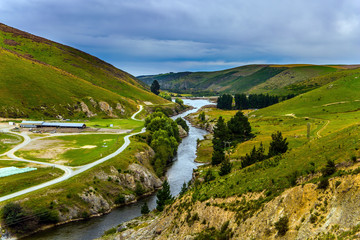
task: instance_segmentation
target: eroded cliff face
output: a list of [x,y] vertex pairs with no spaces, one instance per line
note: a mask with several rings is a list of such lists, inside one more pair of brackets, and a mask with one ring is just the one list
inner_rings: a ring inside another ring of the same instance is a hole
[[[228,229],[231,229],[233,239],[336,239],[334,238],[325,238],[332,236],[349,235],[356,238],[360,236],[358,224],[360,220],[360,174],[333,178],[329,180],[329,187],[325,190],[317,188],[317,185],[310,183],[294,187],[285,191],[279,196],[264,204],[251,214],[245,215],[239,212],[239,207],[247,205],[250,210],[252,205],[265,197],[263,193],[252,193],[241,196],[236,196],[224,199],[212,199],[202,202],[191,203],[191,196],[185,196],[179,199],[159,216],[152,215],[133,220],[128,226],[138,226],[134,228],[130,228],[120,233],[102,238],[104,239],[193,239],[198,233],[207,231],[212,227],[219,230],[224,223],[229,221]],[[281,237],[274,224],[283,217],[288,217],[288,231]]]

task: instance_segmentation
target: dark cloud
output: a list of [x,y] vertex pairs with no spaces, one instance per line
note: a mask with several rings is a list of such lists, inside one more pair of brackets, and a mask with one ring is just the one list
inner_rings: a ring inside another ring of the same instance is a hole
[[360,33],[360,1],[354,0],[291,0],[256,0],[252,1],[244,0],[205,0],[123,0],[119,1],[109,0],[20,0],[0,1],[0,22],[73,46],[100,57],[135,75],[171,71],[198,70],[214,70],[250,63],[360,63],[357,54],[360,50],[360,43],[357,39]]

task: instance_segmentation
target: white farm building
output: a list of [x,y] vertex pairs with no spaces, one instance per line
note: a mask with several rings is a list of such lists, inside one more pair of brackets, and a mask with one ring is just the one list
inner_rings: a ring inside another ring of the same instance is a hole
[[35,121],[23,121],[20,123],[20,127],[25,128],[41,128],[45,127],[58,128],[86,128],[86,125],[83,123],[63,123],[53,122]]

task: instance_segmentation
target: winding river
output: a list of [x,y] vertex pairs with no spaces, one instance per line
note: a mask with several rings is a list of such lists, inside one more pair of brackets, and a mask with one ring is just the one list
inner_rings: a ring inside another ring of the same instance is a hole
[[[78,240],[85,240],[97,238],[103,235],[104,231],[141,215],[140,210],[145,201],[151,210],[156,207],[156,195],[153,195],[140,200],[136,203],[129,205],[117,208],[105,215],[87,220],[75,222],[63,225],[40,232],[24,239],[27,240]],[[197,139],[203,139],[203,136],[208,133],[204,130],[193,127],[186,121],[189,126],[189,136],[183,139],[179,146],[177,155],[174,160],[173,164],[169,168],[166,174],[170,185],[172,195],[178,195],[184,182],[188,182],[192,177],[193,169],[197,168],[198,164],[195,164]],[[184,99],[184,104],[192,106],[195,108],[173,117],[171,118],[175,119],[179,117],[184,117],[189,114],[195,112],[204,105],[212,104],[207,100],[196,100]]]

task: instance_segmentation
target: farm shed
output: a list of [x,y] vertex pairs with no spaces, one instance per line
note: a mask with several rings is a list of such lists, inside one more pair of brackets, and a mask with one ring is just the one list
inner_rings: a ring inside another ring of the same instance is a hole
[[87,126],[83,123],[65,123],[49,122],[45,122],[40,126],[43,127],[48,127],[65,128],[84,128]]
[[25,128],[36,128],[41,127],[41,125],[45,122],[41,121],[23,121],[20,123],[20,127]]

